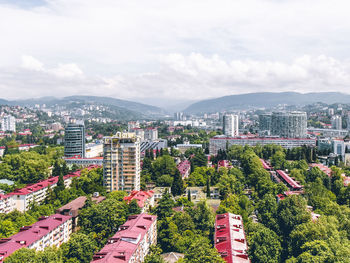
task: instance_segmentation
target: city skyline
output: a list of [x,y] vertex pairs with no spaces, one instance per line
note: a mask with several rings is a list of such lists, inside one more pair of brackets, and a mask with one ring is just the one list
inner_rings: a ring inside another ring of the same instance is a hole
[[332,91],[347,92],[350,83],[349,40],[350,23],[347,18],[348,2],[339,0],[332,4],[327,1],[262,1],[189,1],[166,2],[155,0],[146,2],[137,1],[127,2],[115,1],[49,0],[12,1],[0,0],[0,32],[4,37],[0,46],[2,53],[0,64],[0,88],[4,99],[20,99],[31,97],[74,95],[101,95],[153,104],[160,100],[176,103],[191,100],[198,100],[235,94],[265,91],[277,92],[284,91],[310,92],[321,91]]

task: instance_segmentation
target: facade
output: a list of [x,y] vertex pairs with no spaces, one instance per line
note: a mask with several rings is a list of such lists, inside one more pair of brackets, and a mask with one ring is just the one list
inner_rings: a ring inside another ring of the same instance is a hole
[[68,158],[64,158],[65,162],[66,160],[67,165],[71,165],[75,164],[79,166],[86,167],[93,165],[103,166],[103,157],[86,158],[74,157],[70,157]]
[[271,123],[272,115],[271,113],[267,113],[265,114],[260,114],[259,117],[259,129],[261,133],[265,133],[269,134],[271,129]]
[[16,120],[14,116],[8,115],[9,116],[4,116],[1,121],[1,130],[5,132],[5,131],[9,131],[16,132]]
[[223,132],[226,136],[235,137],[239,135],[239,116],[237,115],[229,114],[225,114],[223,117]]
[[140,215],[129,216],[129,217],[125,224],[119,227],[118,231],[99,252],[94,255],[91,262],[96,263],[140,263],[144,262],[144,259],[149,252],[151,245],[156,245],[157,239],[157,217],[152,215],[144,214],[138,214]]
[[337,155],[339,156],[339,155],[343,157],[344,159],[345,153],[345,145],[344,140],[337,139],[333,139],[335,140],[332,140],[332,152]]
[[202,144],[191,144],[187,141],[183,144],[177,144],[176,147],[181,153],[185,153],[188,149],[195,148],[202,148]]
[[101,157],[103,154],[103,143],[101,142],[98,142],[94,143],[90,143],[86,144],[85,151],[85,157],[88,158]]
[[274,112],[271,117],[271,135],[274,135],[285,138],[307,138],[307,116],[306,112],[300,112],[294,111],[296,112]]
[[[9,213],[15,210],[22,212],[24,212],[28,210],[33,202],[40,204],[44,201],[47,195],[49,188],[53,189],[57,184],[58,180],[58,176],[41,181],[35,184],[27,185],[25,188],[17,189],[10,193],[5,195],[0,195],[0,213]],[[66,187],[70,186],[74,177],[80,177],[80,171],[77,171],[64,176],[64,182]],[[87,168],[89,169],[96,168],[96,166],[91,166]]]
[[138,205],[141,209],[142,213],[148,212],[147,211],[151,208],[149,207],[154,207],[155,203],[155,200],[154,193],[151,189],[151,191],[132,191],[130,195],[123,198],[129,204],[132,200],[136,200]]
[[140,163],[140,138],[133,133],[122,133],[118,132],[115,136],[109,137],[105,137],[104,140],[103,168],[104,184],[107,192],[119,190],[130,192],[134,190],[140,190],[140,174],[141,170]]
[[241,216],[229,213],[216,215],[215,225],[214,244],[215,247],[221,255],[224,260],[229,263],[250,263],[247,250],[248,250],[248,246],[243,226],[243,221]]
[[76,156],[84,158],[85,156],[85,128],[84,124],[77,124],[69,123],[65,130],[64,145],[64,153],[65,157],[74,157]]
[[350,132],[347,130],[328,129],[316,128],[309,128],[307,129],[308,133],[311,133],[318,134],[324,137],[344,137]]
[[338,115],[336,115],[331,118],[332,129],[341,130],[342,128],[342,117]]
[[145,140],[149,140],[153,141],[158,139],[158,129],[156,128],[146,128],[144,131],[144,138]]
[[246,146],[244,145],[253,146],[259,145],[263,146],[269,144],[274,144],[282,146],[284,148],[289,149],[297,147],[300,147],[304,145],[314,147],[316,146],[316,139],[309,139],[287,138],[282,138],[248,137],[240,137],[236,138],[221,136],[216,136],[211,138],[209,144],[209,153],[216,155],[219,149],[224,150],[228,147],[233,145],[237,145]]
[[43,217],[39,218],[39,221],[30,226],[25,226],[20,229],[20,232],[8,238],[0,239],[0,262],[3,262],[5,258],[10,256],[11,254],[20,249],[23,248],[33,249],[41,251],[45,248],[50,246],[54,246],[58,247],[63,243],[68,241],[72,232],[72,220],[70,216],[68,216],[57,214],[55,214],[48,217]]

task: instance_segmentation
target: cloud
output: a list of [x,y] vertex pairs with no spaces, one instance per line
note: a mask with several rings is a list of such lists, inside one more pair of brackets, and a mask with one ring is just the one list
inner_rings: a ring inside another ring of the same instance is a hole
[[312,91],[346,91],[349,86],[350,24],[348,17],[349,1],[343,0],[330,1],[324,0],[303,1],[299,0],[274,1],[270,0],[192,0],[165,1],[161,0],[142,1],[138,0],[124,1],[118,0],[47,0],[45,4],[23,8],[9,4],[0,4],[0,35],[4,36],[0,42],[0,90],[5,98],[27,97],[48,95],[63,96],[77,94],[105,95],[128,99],[139,99],[152,97],[167,99],[198,99],[244,92],[294,90],[303,92]]

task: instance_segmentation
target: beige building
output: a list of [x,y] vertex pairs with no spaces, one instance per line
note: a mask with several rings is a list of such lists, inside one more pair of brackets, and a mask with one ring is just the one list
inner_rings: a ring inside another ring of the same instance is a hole
[[103,155],[103,165],[104,185],[107,192],[122,190],[129,192],[129,193],[134,190],[140,190],[140,174],[141,170],[140,163],[140,138],[133,133],[122,133],[118,132],[115,136],[104,138]]

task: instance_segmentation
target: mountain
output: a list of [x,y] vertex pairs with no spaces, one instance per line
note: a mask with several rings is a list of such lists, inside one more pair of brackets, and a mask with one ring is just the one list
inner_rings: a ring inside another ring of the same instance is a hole
[[251,93],[235,95],[226,96],[213,99],[203,100],[195,103],[186,108],[184,112],[191,113],[216,112],[231,110],[244,109],[255,107],[264,107],[269,108],[280,104],[295,105],[300,106],[320,102],[329,104],[338,103],[350,103],[350,95],[348,94],[333,92],[308,93],[304,94],[295,92],[281,92],[279,93],[265,92],[259,93]]
[[108,97],[90,96],[70,96],[61,98],[50,97],[34,98],[23,100],[8,101],[0,99],[0,104],[14,105],[25,106],[33,106],[36,104],[46,104],[48,107],[56,105],[61,106],[67,106],[79,104],[90,104],[105,105],[110,107],[116,113],[116,117],[121,116],[125,119],[129,115],[132,119],[139,118],[145,118],[164,117],[165,111],[161,108],[149,105],[131,101],[112,98]]

